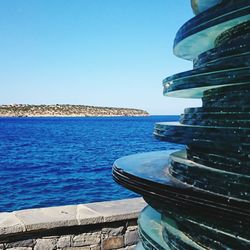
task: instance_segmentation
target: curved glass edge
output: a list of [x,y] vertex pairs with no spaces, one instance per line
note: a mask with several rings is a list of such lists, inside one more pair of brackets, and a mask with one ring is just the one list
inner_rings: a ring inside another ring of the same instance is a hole
[[223,2],[223,0],[209,0],[211,1],[203,0],[191,0],[191,4],[194,14],[197,15],[209,9],[210,8],[215,6]]
[[[176,42],[175,42],[173,51],[176,56],[187,60],[193,60],[199,56],[201,54],[215,47],[214,44],[217,37],[222,33],[230,28],[231,28],[243,22],[250,20],[250,14],[249,14],[242,16],[223,22],[215,24],[211,27],[204,28],[200,30],[195,33],[190,33],[192,34],[188,35],[182,39],[177,39],[176,37]],[[196,45],[199,44],[199,46]],[[178,37],[178,32],[177,35]]]

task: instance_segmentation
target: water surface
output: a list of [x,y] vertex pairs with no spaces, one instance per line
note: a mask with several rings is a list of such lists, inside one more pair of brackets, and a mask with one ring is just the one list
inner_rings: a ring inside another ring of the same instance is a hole
[[151,116],[147,117],[103,117],[81,118],[0,118],[0,211],[10,211],[29,208],[75,204],[135,197],[135,194],[115,183],[112,178],[111,173],[112,164],[117,158],[134,153],[180,148],[180,145],[157,141],[152,135],[154,123],[158,122],[179,120],[177,116]]

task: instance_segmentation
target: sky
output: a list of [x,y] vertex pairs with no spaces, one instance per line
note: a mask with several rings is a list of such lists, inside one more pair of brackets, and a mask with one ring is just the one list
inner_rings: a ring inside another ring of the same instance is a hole
[[182,113],[185,107],[199,106],[201,100],[183,99],[162,96],[162,80],[166,77],[192,68],[192,63],[173,56],[173,43],[175,35],[179,28],[193,16],[189,0],[35,0],[12,0],[1,2],[0,15],[0,104],[76,104],[100,106],[138,108],[146,110],[151,114],[173,115]]

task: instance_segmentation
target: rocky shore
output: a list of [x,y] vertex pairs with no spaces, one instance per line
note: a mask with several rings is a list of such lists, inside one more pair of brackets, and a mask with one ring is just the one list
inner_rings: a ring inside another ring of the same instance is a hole
[[80,117],[103,116],[147,116],[148,114],[146,111],[138,109],[123,108],[105,107],[101,107],[81,105],[58,104],[54,105],[40,105],[18,104],[14,104],[12,105],[0,105],[0,117]]

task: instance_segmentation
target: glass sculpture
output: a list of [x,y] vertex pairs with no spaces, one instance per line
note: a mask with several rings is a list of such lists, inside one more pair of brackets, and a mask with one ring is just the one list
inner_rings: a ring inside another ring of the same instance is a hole
[[141,213],[138,220],[141,242],[136,248],[141,249],[250,249],[250,43],[250,0],[192,0],[192,6],[196,16],[183,25],[177,33],[174,43],[174,52],[176,56],[193,61],[193,70],[181,73],[168,77],[163,81],[164,95],[168,96],[192,98],[202,98],[202,107],[192,108],[187,108],[181,116],[179,123],[159,123],[155,125],[154,136],[160,140],[187,145],[185,150],[176,152],[164,151],[140,154],[124,157],[115,162],[113,168],[113,177],[120,184],[142,195],[145,200],[149,205]]

